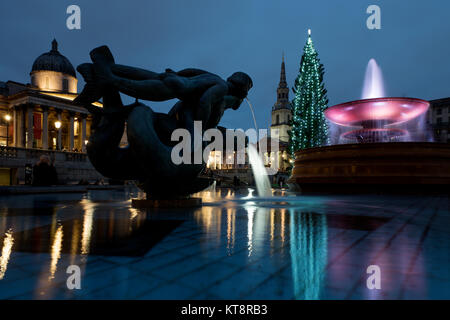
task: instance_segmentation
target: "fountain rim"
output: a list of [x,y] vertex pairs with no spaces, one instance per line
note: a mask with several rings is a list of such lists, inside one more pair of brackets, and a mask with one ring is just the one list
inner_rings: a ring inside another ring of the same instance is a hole
[[[327,114],[328,113],[333,110],[351,106],[355,105],[359,105],[376,102],[387,102],[391,101],[400,102],[400,101],[404,102],[406,101],[418,103],[426,105],[426,108],[421,114],[425,113],[430,107],[430,102],[426,100],[417,98],[407,97],[380,97],[378,98],[360,99],[334,105],[324,110],[325,115],[328,120],[339,125],[344,126],[352,127],[353,126],[360,126],[359,124],[341,123],[330,118]],[[390,123],[390,125],[403,123],[408,121],[412,119],[400,121],[394,121]]]
[[381,132],[392,133],[392,137],[396,132],[397,136],[403,136],[407,134],[408,132],[407,130],[398,128],[371,128],[369,129],[357,129],[346,132],[345,132],[340,136],[349,140],[348,136],[354,134],[364,131],[365,132]]

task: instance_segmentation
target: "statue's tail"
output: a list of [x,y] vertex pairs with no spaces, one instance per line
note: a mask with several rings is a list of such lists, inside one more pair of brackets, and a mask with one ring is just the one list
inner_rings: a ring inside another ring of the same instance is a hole
[[111,66],[115,63],[111,52],[107,46],[102,46],[91,50],[90,55],[93,63],[85,63],[78,66],[77,70],[83,77],[86,83],[80,95],[73,101],[78,104],[83,105],[90,104],[100,99],[103,95],[104,91],[107,87],[108,79],[112,74],[111,71]]
[[103,91],[101,87],[97,84],[95,76],[93,64],[89,63],[85,63],[78,66],[77,70],[83,77],[86,83],[82,91],[74,101],[74,103],[79,105],[86,106],[90,105],[94,102],[100,100],[103,95]]

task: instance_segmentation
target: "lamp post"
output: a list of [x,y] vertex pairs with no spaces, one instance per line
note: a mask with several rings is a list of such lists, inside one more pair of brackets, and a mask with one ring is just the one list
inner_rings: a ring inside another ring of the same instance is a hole
[[4,117],[4,118],[6,121],[7,126],[6,131],[6,145],[8,148],[9,144],[9,123],[11,119],[11,116],[8,114],[7,113]]
[[57,130],[57,150],[61,150],[61,137],[60,133],[61,123],[62,125],[61,121],[57,120],[59,121],[55,121],[54,125]]

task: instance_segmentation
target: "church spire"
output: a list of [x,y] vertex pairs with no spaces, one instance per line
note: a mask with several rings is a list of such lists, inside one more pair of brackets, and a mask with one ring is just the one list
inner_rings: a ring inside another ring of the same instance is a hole
[[280,75],[280,81],[277,90],[277,101],[274,106],[273,108],[274,110],[279,109],[289,109],[289,90],[286,79],[285,62],[285,56],[283,51],[282,58],[281,68]]
[[286,77],[285,68],[285,64],[284,53],[283,51],[282,58],[282,62],[281,66],[280,79],[279,88],[286,88],[287,86]]

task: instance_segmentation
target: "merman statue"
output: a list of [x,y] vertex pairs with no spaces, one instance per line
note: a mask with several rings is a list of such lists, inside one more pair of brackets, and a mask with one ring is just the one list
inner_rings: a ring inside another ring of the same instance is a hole
[[[162,73],[158,73],[138,68],[116,64],[112,54],[107,46],[101,46],[90,52],[92,62],[79,65],[77,69],[82,75],[86,82],[84,89],[73,102],[88,109],[93,116],[90,138],[86,147],[89,159],[95,168],[106,177],[123,180],[135,180],[140,188],[146,192],[148,198],[159,199],[167,199],[185,197],[209,187],[213,180],[199,176],[207,164],[175,164],[171,158],[171,150],[177,142],[171,141],[172,132],[179,128],[184,128],[194,135],[194,121],[201,121],[203,130],[214,128],[225,130],[218,125],[226,109],[237,110],[253,85],[250,77],[242,72],[235,72],[226,81],[214,74],[203,70],[189,68],[176,72],[170,69]],[[141,101],[164,101],[178,98],[178,101],[167,114],[155,112]],[[136,98],[136,102],[129,105],[123,105],[120,93]],[[125,127],[128,140],[128,147],[119,146]],[[103,108],[93,106],[92,103],[102,98]]]

